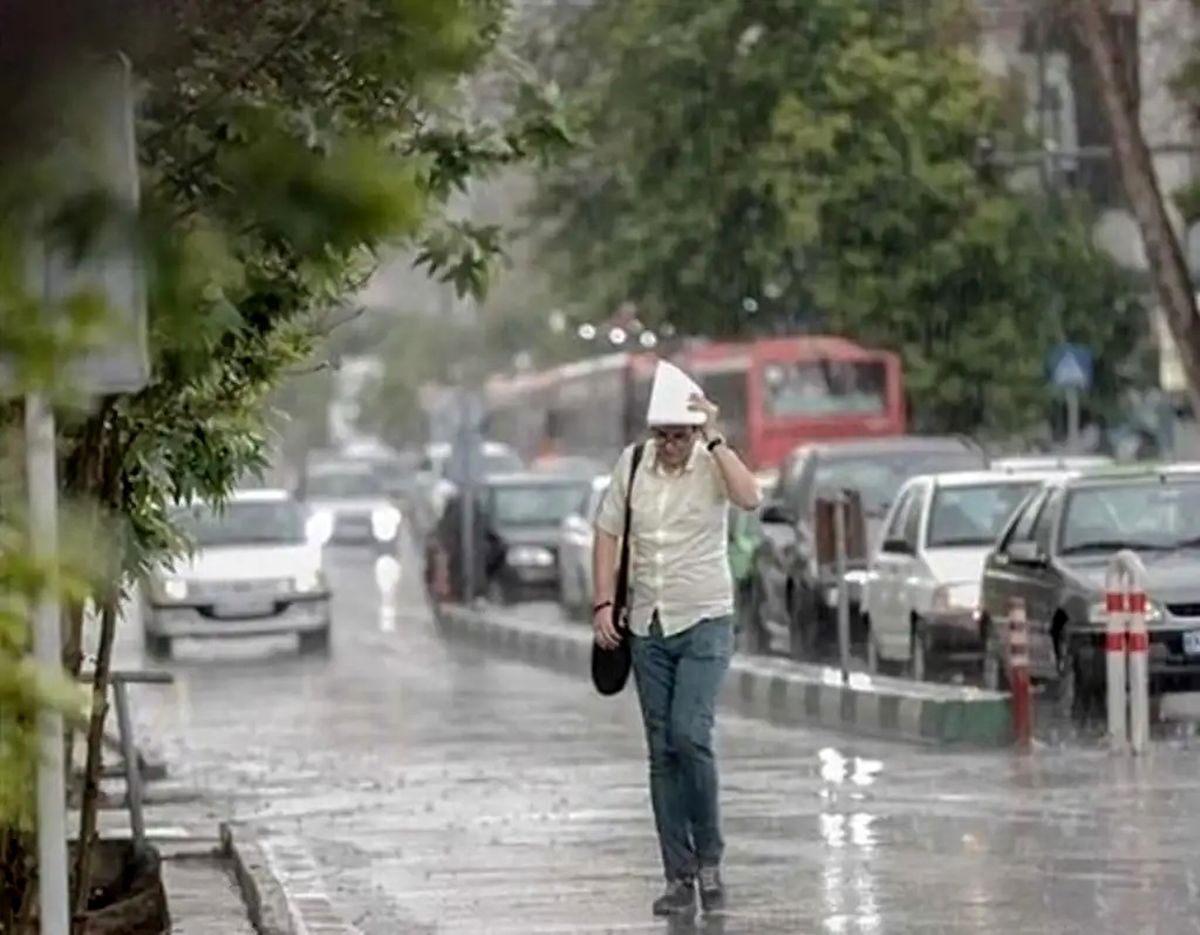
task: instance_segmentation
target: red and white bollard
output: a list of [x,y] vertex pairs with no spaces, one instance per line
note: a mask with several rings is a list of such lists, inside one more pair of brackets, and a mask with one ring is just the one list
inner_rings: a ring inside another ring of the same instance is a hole
[[1032,695],[1029,669],[1030,664],[1026,607],[1023,598],[1014,598],[1010,601],[1008,653],[1009,657],[1009,677],[1011,692],[1014,741],[1018,749],[1027,751],[1031,747],[1033,730]]
[[1114,557],[1106,573],[1106,600],[1107,618],[1105,648],[1106,652],[1107,708],[1110,744],[1114,750],[1130,749],[1136,755],[1146,751],[1149,739],[1149,637],[1146,620],[1148,603],[1145,588],[1146,572],[1140,557],[1130,550],[1123,550]]
[[1147,611],[1147,597],[1144,590],[1134,590],[1127,597],[1128,611],[1128,628],[1126,641],[1128,673],[1130,730],[1130,745],[1133,753],[1141,753],[1146,749],[1149,739],[1149,638],[1146,621]]
[[1128,741],[1126,710],[1126,637],[1127,622],[1125,606],[1125,594],[1121,589],[1120,574],[1110,565],[1106,582],[1106,607],[1107,615],[1105,640],[1107,723],[1110,746],[1115,750],[1124,749]]

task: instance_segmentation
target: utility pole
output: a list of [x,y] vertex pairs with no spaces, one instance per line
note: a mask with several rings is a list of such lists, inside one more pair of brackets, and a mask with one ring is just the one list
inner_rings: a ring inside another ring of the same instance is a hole
[[1193,410],[1200,414],[1200,318],[1184,251],[1171,225],[1150,150],[1141,128],[1129,76],[1122,67],[1122,60],[1108,20],[1107,5],[1103,0],[1070,0],[1070,13],[1080,39],[1089,56],[1111,132],[1115,162],[1124,190],[1141,231],[1152,276],[1170,330],[1180,350]]

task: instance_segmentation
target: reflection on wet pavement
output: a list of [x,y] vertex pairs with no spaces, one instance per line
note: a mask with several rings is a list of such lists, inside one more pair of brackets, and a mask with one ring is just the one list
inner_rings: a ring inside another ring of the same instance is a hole
[[[1002,754],[943,753],[724,716],[720,734],[730,910],[723,916],[664,922],[650,918],[649,905],[661,884],[647,798],[643,741],[633,698],[600,699],[581,681],[441,641],[419,600],[414,564],[339,559],[333,654],[329,660],[299,657],[291,639],[180,646],[176,687],[142,698],[141,725],[159,738],[177,774],[204,793],[202,805],[163,806],[159,821],[236,814],[269,833],[306,841],[337,910],[368,933],[519,933],[620,932],[767,935],[799,933],[1181,933],[1198,931],[1194,815],[1200,812],[1200,757],[1190,741],[1159,745],[1147,761],[1119,760],[1095,750],[1052,750],[1024,759]],[[133,642],[123,650],[136,661],[139,649]]]

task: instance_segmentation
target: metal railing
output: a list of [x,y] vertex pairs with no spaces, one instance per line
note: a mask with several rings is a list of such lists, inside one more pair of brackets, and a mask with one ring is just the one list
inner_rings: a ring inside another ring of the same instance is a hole
[[[120,670],[110,673],[110,683],[117,718],[118,742],[123,761],[121,772],[126,784],[126,802],[130,817],[131,830],[135,848],[141,850],[145,843],[146,831],[144,813],[145,762],[136,743],[129,694],[129,686],[139,684],[169,685],[174,683],[174,676],[170,673],[159,671],[129,671]],[[92,682],[93,673],[85,673],[80,678],[85,682]]]

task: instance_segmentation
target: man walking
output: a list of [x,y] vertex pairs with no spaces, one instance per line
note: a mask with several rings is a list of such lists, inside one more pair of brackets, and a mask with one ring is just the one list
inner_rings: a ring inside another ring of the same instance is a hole
[[626,498],[631,498],[629,626],[633,668],[649,750],[651,797],[667,887],[653,907],[656,916],[689,913],[695,910],[697,882],[705,911],[723,908],[725,895],[719,867],[723,852],[718,796],[718,778],[712,740],[715,704],[734,646],[734,596],[727,551],[727,512],[729,501],[743,509],[756,509],[761,498],[757,480],[720,434],[717,409],[679,368],[660,362],[652,390],[648,418],[651,435],[631,486],[634,445],[622,453],[597,518],[593,561],[596,593],[593,620],[596,641],[603,647],[616,646],[619,637],[613,617],[614,572],[624,521]]

